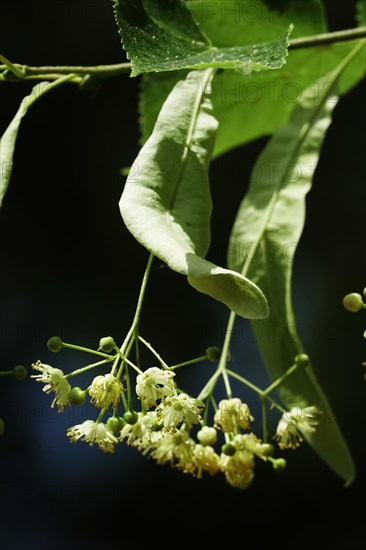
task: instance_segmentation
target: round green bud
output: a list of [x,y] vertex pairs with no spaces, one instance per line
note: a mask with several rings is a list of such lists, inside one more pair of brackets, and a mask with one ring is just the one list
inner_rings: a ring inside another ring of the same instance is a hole
[[104,351],[102,352],[110,353],[114,349],[116,344],[115,343],[113,338],[111,337],[104,337],[100,339],[99,346],[99,350]]
[[363,294],[366,298],[366,286],[363,291]]
[[301,367],[306,368],[310,365],[310,360],[308,355],[306,354],[300,354],[295,357],[295,361],[297,365]]
[[116,434],[120,432],[126,423],[124,419],[121,417],[113,416],[107,419],[107,426],[112,432],[112,433]]
[[0,418],[0,436],[4,435],[5,427],[5,426],[4,422],[2,418]]
[[208,347],[206,350],[206,354],[208,359],[212,362],[218,362],[220,358],[221,354],[221,352],[220,348],[216,347]]
[[83,390],[79,387],[73,387],[70,392],[68,396],[68,401],[69,399],[70,404],[80,405],[84,404],[86,397],[86,390]]
[[362,297],[360,294],[356,293],[350,293],[343,298],[343,304],[346,309],[351,312],[356,312],[360,310],[363,306],[363,302]]
[[215,428],[207,426],[204,426],[198,431],[197,436],[198,439],[201,444],[205,446],[206,445],[212,446],[216,444],[217,438],[217,432]]
[[123,418],[127,424],[133,425],[134,424],[138,421],[138,413],[134,411],[126,411],[124,414]]
[[50,338],[47,343],[47,346],[49,350],[55,353],[59,352],[63,347],[63,345],[62,341],[59,337],[55,336],[51,338]]
[[229,443],[225,443],[221,448],[222,453],[228,456],[232,456],[235,454],[236,450],[235,446]]
[[153,424],[153,431],[157,432],[162,430],[164,426],[164,424],[162,423],[157,422]]
[[275,460],[273,460],[272,465],[274,470],[278,472],[281,472],[285,470],[287,465],[287,463],[285,459],[283,458],[279,458]]
[[363,334],[363,336],[366,340],[366,329]]
[[24,366],[20,365],[17,365],[13,370],[13,374],[16,379],[21,381],[25,379],[27,375],[27,371]]

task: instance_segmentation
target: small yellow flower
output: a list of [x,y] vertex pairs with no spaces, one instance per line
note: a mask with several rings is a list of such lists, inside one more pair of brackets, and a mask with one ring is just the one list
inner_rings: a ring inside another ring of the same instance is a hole
[[285,412],[281,418],[277,427],[275,438],[278,442],[280,449],[292,448],[294,449],[298,447],[303,440],[302,434],[307,433],[311,433],[315,431],[316,427],[319,423],[317,417],[319,414],[318,408],[314,406],[302,408],[293,407],[289,412]]
[[200,478],[202,471],[206,471],[212,476],[218,472],[219,468],[219,457],[216,453],[213,447],[206,445],[196,444],[194,450],[194,458],[195,464],[198,470],[197,477]]
[[188,433],[184,431],[180,431],[173,434],[167,434],[157,442],[155,448],[151,453],[152,458],[156,460],[158,464],[163,464],[170,462],[172,466],[174,466],[186,472],[194,473],[195,467],[193,451],[195,446],[194,441],[190,438]]
[[68,430],[67,435],[72,443],[78,441],[79,439],[86,442],[90,445],[97,444],[102,451],[108,453],[114,453],[115,446],[119,441],[105,423],[98,423],[91,420],[87,420],[81,424],[74,426]]
[[220,469],[224,474],[227,482],[232,486],[239,489],[246,489],[252,482],[254,478],[254,457],[252,453],[246,450],[237,450],[231,457],[225,454],[221,454],[219,462]]
[[254,433],[247,434],[238,434],[234,436],[233,443],[237,450],[245,450],[250,452],[258,457],[263,460],[266,461],[273,452],[273,446],[269,444],[265,443],[258,439]]
[[167,396],[171,396],[174,392],[175,384],[173,379],[175,375],[174,371],[163,370],[153,366],[137,376],[136,381],[136,393],[141,400],[144,401],[145,406],[148,408],[156,405],[157,400]]
[[38,361],[32,365],[32,368],[41,372],[41,374],[31,375],[36,381],[46,384],[43,390],[46,393],[55,392],[55,397],[51,404],[52,409],[56,403],[57,405],[59,413],[63,411],[65,405],[69,405],[69,395],[71,390],[71,386],[65,377],[63,371]]
[[183,422],[191,426],[200,422],[201,418],[200,411],[204,407],[204,403],[194,398],[189,397],[186,393],[182,393],[177,396],[168,397],[156,408],[158,419],[162,421],[165,429],[170,430],[174,430]]
[[214,421],[216,427],[221,429],[225,432],[235,432],[239,427],[246,431],[250,426],[250,422],[254,420],[250,413],[249,407],[238,398],[234,398],[230,399],[225,399],[220,401],[218,410],[215,412]]
[[154,448],[155,443],[165,435],[166,431],[158,426],[157,415],[155,411],[150,411],[145,414],[138,413],[138,419],[136,423],[132,424],[125,424],[121,431],[120,438],[122,440],[126,439],[127,446],[128,445],[136,447],[143,452],[146,448],[148,452],[152,448]]
[[110,373],[108,374],[95,377],[88,391],[93,404],[98,408],[108,408],[109,406],[116,407],[119,403],[121,394],[124,388],[120,380]]

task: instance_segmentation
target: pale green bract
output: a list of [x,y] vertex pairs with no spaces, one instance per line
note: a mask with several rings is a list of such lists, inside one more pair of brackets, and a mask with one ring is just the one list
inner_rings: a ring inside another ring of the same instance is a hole
[[164,104],[152,134],[138,155],[128,177],[120,202],[121,214],[127,227],[137,240],[151,252],[162,260],[173,270],[187,276],[190,284],[198,290],[224,303],[237,314],[249,318],[265,318],[268,314],[267,302],[261,290],[249,280],[238,273],[220,267],[204,259],[210,244],[210,226],[211,204],[208,170],[214,144],[217,122],[213,116],[211,103],[207,93],[212,75],[212,69],[205,71],[196,71],[189,73],[186,79],[178,82]]
[[252,43],[244,46],[222,47],[211,42],[199,29],[185,3],[181,0],[118,0],[115,4],[115,12],[116,20],[120,30],[123,46],[132,65],[131,77],[142,73],[151,72],[173,71],[180,69],[193,69],[216,68],[235,69],[247,75],[254,71],[259,71],[283,67],[287,55],[288,37],[292,27],[287,25],[286,32],[278,32],[270,42]]
[[[332,112],[337,102],[334,92],[341,75],[352,58],[352,53],[336,70],[328,74],[318,82],[319,95],[314,95],[314,85],[305,91],[299,105],[295,107],[288,124],[274,135],[260,156],[253,170],[250,187],[239,208],[230,239],[228,261],[230,267],[248,276],[262,288],[269,301],[271,313],[266,324],[256,320],[254,327],[258,345],[266,367],[273,381],[282,376],[293,362],[296,355],[303,352],[303,345],[297,333],[291,298],[292,266],[296,247],[303,229],[305,218],[305,197],[310,189],[324,138],[331,121]],[[321,421],[317,430],[306,435],[307,440],[334,471],[350,483],[354,477],[354,468],[351,457],[324,394],[310,367],[286,379],[278,390],[282,400],[288,406],[306,407],[316,405],[323,413],[325,421]],[[275,332],[271,337],[266,336],[270,326]],[[247,250],[251,252],[246,255],[242,253]]]

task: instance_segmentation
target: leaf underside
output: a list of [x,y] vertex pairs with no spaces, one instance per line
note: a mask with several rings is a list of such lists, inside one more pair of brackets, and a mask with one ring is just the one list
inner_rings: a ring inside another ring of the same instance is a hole
[[208,172],[218,121],[212,116],[212,107],[205,86],[209,77],[210,70],[190,72],[186,79],[178,82],[163,106],[152,134],[138,154],[126,183],[120,202],[121,214],[127,227],[137,240],[151,252],[162,260],[172,269],[188,277],[188,282],[199,291],[209,295],[224,303],[239,315],[250,318],[261,318],[268,315],[267,301],[260,289],[249,280],[238,273],[220,267],[204,259],[210,244],[210,225],[211,205]]

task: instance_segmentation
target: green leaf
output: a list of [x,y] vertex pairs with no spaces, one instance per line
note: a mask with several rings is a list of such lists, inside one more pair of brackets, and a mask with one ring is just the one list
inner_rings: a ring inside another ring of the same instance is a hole
[[251,43],[245,46],[240,46],[217,47],[201,33],[190,12],[182,0],[124,0],[118,0],[115,5],[115,15],[122,39],[123,45],[132,64],[132,71],[131,76],[136,76],[141,73],[150,72],[174,71],[180,69],[192,69],[217,68],[234,69],[240,71],[246,75],[256,71],[279,68],[284,64],[287,54],[288,36],[291,29],[288,24],[285,32],[276,34],[275,39],[270,42],[264,37],[261,43]]
[[[225,71],[215,77],[212,87],[212,101],[215,115],[219,122],[219,127],[213,156],[216,157],[231,149],[247,142],[272,133],[284,125],[288,120],[295,103],[299,100],[307,87],[314,84],[314,94],[320,84],[316,82],[322,75],[335,69],[346,55],[352,50],[354,43],[344,43],[331,46],[290,51],[283,68],[264,72],[253,73],[247,76],[234,71]],[[314,35],[328,31],[321,2],[317,0],[296,0],[279,2],[285,7],[282,11],[275,8],[277,2],[265,2],[261,0],[215,0],[208,2],[193,0],[187,4],[200,28],[218,47],[236,46],[270,40],[287,30],[289,23],[294,22],[294,29],[291,34],[291,38]],[[140,102],[142,140],[145,141],[150,134],[161,106],[169,92],[175,84],[177,76],[168,74],[152,74],[144,76],[145,83]],[[363,77],[365,72],[364,56],[361,51],[347,68],[340,84],[340,93],[345,93]]]
[[212,105],[206,92],[213,70],[190,72],[185,80],[178,82],[164,104],[152,134],[138,155],[129,174],[120,202],[121,214],[127,227],[137,240],[151,252],[162,260],[172,269],[187,276],[190,284],[199,291],[207,294],[224,303],[239,315],[251,318],[262,318],[268,314],[266,300],[259,288],[246,278],[235,272],[219,267],[204,259],[210,244],[210,226],[211,204],[208,175],[208,168],[212,153],[218,121],[212,116]]
[[[350,56],[337,70],[325,76],[321,84],[321,96],[315,97],[313,86],[305,91],[299,105],[295,107],[289,123],[274,135],[260,156],[252,173],[250,187],[239,209],[231,235],[229,247],[229,267],[247,275],[263,289],[269,301],[270,315],[266,323],[258,321],[253,324],[258,343],[266,367],[272,379],[277,380],[293,363],[296,355],[305,351],[297,333],[291,298],[292,266],[296,247],[303,229],[305,218],[305,198],[310,188],[324,138],[331,121],[331,115],[337,101],[334,95],[335,85],[350,60]],[[308,441],[331,468],[348,482],[354,479],[354,468],[349,452],[335,421],[326,398],[317,381],[310,366],[288,378],[278,390],[282,400],[289,407],[295,404],[302,407],[316,405],[324,412],[324,419],[315,433],[307,436]],[[263,337],[271,326],[275,331],[275,336],[270,338]]]
[[16,141],[21,121],[31,105],[44,94],[60,84],[72,78],[72,74],[51,83],[49,82],[41,82],[32,88],[31,92],[28,96],[24,97],[15,116],[0,139],[0,207],[2,206],[3,200],[8,188],[13,167],[13,159]]

